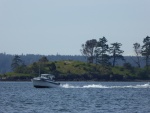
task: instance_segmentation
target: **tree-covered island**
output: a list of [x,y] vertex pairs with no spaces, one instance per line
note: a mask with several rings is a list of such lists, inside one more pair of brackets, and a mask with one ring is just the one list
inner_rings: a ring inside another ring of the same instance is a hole
[[[118,42],[111,43],[110,47],[107,43],[107,39],[105,37],[101,38],[99,38],[99,40],[94,39],[88,40],[83,44],[82,45],[81,50],[80,50],[83,56],[85,56],[86,62],[71,60],[52,61],[48,60],[46,56],[42,56],[39,60],[29,65],[26,65],[19,55],[15,55],[13,59],[12,60],[11,66],[13,71],[12,72],[8,72],[0,75],[0,80],[12,80],[17,81],[15,80],[27,81],[39,75],[39,73],[50,73],[55,75],[56,76],[55,80],[72,81],[87,81],[91,80],[100,81],[125,81],[146,80],[150,80],[150,64],[149,66],[150,60],[150,38],[148,35],[147,37],[143,39],[143,44],[142,46],[137,42],[133,44],[133,48],[132,49],[134,50],[135,54],[134,58],[131,57],[134,63],[135,63],[135,67],[129,62],[126,61],[123,55],[122,55],[124,51],[122,50],[121,49],[122,44]],[[122,60],[124,62],[123,65],[116,65],[116,64],[118,60]],[[141,66],[142,61],[143,63],[144,61],[145,66]]]

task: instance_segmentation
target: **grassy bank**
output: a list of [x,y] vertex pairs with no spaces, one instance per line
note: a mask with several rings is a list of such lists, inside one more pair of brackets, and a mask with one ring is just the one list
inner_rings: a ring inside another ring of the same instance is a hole
[[21,67],[15,70],[14,72],[6,73],[2,75],[0,75],[0,79],[3,80],[14,80],[14,81],[18,80],[27,81],[25,80],[30,80],[34,77],[38,76],[39,74],[39,64],[40,66],[40,73],[51,73],[55,75],[56,76],[56,80],[71,81],[85,81],[89,80],[100,81],[123,81],[146,80],[150,80],[150,75],[149,73],[150,71],[144,68],[138,68],[129,66],[117,66],[113,67],[109,66],[105,67],[100,65],[92,64],[87,63],[78,61],[73,61],[67,60],[69,61],[62,61],[48,62],[42,63],[36,62],[31,65],[25,67]]

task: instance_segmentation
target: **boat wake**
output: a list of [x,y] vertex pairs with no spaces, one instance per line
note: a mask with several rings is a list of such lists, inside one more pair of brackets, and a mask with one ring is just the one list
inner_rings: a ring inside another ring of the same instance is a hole
[[150,83],[145,83],[147,84],[139,85],[135,85],[121,86],[107,86],[99,84],[91,84],[80,86],[68,84],[61,84],[61,87],[64,88],[150,88]]

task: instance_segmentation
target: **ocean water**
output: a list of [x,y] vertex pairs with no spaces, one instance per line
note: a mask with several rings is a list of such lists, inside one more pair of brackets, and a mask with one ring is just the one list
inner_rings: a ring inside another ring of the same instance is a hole
[[61,82],[61,87],[59,88],[35,88],[33,87],[31,82],[0,82],[0,113],[150,113],[150,83],[146,82]]

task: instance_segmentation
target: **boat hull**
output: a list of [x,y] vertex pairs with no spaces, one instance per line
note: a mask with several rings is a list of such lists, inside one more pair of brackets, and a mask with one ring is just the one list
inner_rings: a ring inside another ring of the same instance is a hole
[[32,79],[33,85],[35,88],[53,88],[60,87],[60,83],[54,82],[55,81],[42,80],[38,80]]

